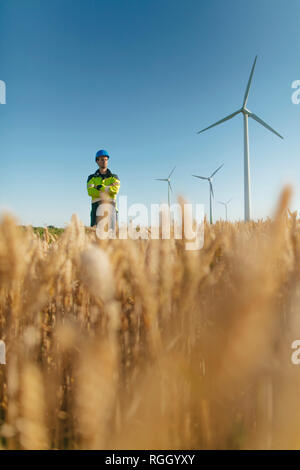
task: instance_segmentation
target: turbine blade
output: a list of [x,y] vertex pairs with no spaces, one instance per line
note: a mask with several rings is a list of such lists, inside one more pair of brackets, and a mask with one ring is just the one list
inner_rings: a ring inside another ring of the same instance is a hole
[[225,203],[220,201],[217,202],[220,203],[220,204],[225,205]]
[[201,179],[208,180],[208,178],[206,177],[195,175],[191,175],[193,176]]
[[244,97],[243,106],[244,107],[246,106],[249,94],[249,92],[252,80],[255,67],[257,58],[257,56],[256,56],[252,67],[250,75],[246,89]]
[[165,181],[169,181],[167,179],[163,179],[159,178],[160,179],[156,179],[154,180]]
[[170,190],[172,191],[170,192],[173,192],[172,187],[170,182],[168,182]]
[[203,132],[207,130],[224,122],[232,118],[236,115],[242,111],[240,110],[237,111],[220,120],[206,128],[201,130],[197,132],[198,134]]
[[232,201],[232,198],[230,199],[225,203],[228,204]]
[[260,118],[256,115],[252,113],[249,113],[249,116],[255,120],[269,130],[275,134],[282,139],[284,138],[276,131]]
[[213,197],[214,197],[213,187],[211,181],[209,181],[210,187],[211,192]]
[[210,177],[211,179],[224,165],[224,163],[214,171]]
[[176,167],[175,165],[174,167],[171,171],[168,177],[169,179],[175,169]]

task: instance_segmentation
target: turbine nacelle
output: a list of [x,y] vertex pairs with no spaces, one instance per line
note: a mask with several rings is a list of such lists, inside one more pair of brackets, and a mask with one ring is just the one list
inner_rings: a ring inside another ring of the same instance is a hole
[[241,110],[242,113],[249,116],[250,115],[252,114],[250,110],[245,107],[242,107]]

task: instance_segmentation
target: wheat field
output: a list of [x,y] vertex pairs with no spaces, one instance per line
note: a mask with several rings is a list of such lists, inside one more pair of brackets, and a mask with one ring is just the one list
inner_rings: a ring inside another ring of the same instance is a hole
[[300,391],[300,369],[291,362],[291,343],[300,337],[300,227],[297,215],[288,210],[291,190],[287,187],[281,194],[273,218],[256,222],[218,222],[211,226],[205,223],[205,243],[201,250],[191,252],[184,249],[184,240],[97,240],[94,230],[85,228],[75,215],[64,232],[56,236],[45,230],[42,237],[30,227],[20,227],[11,215],[5,214],[0,221],[0,339],[6,343],[6,364],[0,365],[0,449],[300,449],[298,395]]

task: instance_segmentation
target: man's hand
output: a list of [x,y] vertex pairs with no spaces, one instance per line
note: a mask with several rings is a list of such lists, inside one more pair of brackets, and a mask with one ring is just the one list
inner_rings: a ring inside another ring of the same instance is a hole
[[113,183],[109,184],[111,185],[103,186],[104,188],[104,192],[108,192],[111,187],[115,186],[119,186],[119,182],[115,182]]

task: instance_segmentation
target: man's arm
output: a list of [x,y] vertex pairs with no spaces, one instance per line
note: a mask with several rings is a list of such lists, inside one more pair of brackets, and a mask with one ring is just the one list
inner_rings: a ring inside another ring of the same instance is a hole
[[117,195],[118,191],[119,193],[120,185],[120,181],[117,175],[114,175],[113,178],[112,182],[110,183],[109,194],[112,195]]
[[100,190],[102,186],[103,185],[99,185],[95,186],[93,178],[93,175],[90,175],[87,180],[87,191],[89,196],[93,198],[98,198],[100,195]]

